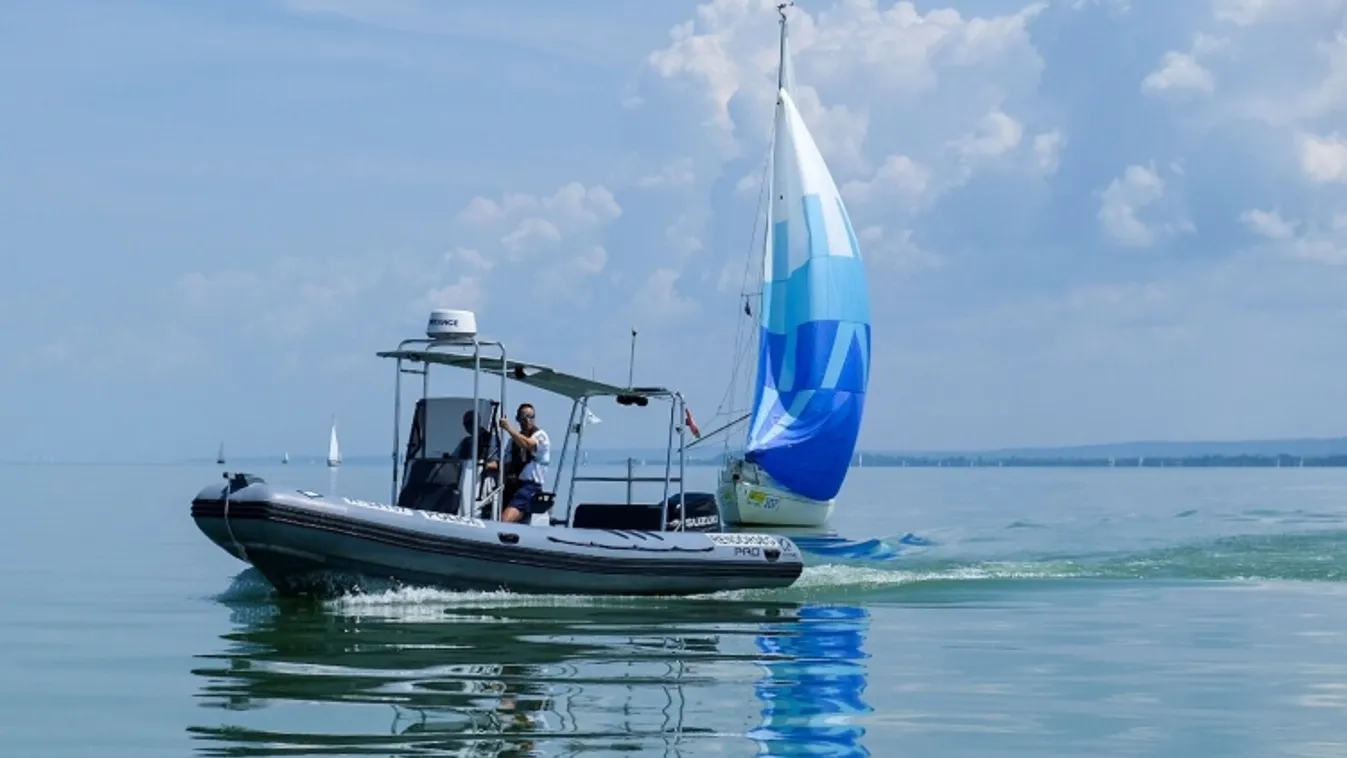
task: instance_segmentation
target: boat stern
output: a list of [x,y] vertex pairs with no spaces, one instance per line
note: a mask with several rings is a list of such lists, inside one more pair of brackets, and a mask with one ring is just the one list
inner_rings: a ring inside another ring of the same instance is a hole
[[733,526],[759,526],[812,528],[826,526],[835,507],[835,499],[820,501],[801,497],[774,485],[765,474],[751,464],[736,460],[728,463],[721,473],[717,495],[725,524]]

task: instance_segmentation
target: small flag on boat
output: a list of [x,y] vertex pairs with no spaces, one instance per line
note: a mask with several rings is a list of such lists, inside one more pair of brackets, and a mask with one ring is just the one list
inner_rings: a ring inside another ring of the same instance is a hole
[[584,423],[589,424],[596,424],[601,423],[601,419],[586,407],[585,412]]
[[685,406],[685,423],[688,428],[696,438],[700,438],[701,434],[699,428],[696,424],[691,413],[690,409]]

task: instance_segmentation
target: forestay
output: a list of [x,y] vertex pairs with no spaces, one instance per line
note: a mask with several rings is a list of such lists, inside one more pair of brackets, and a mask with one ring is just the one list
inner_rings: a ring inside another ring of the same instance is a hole
[[756,390],[745,455],[791,492],[824,501],[835,496],[844,482],[859,432],[869,374],[871,327],[867,287],[858,241],[834,180],[792,98],[793,78],[786,23],[783,15],[768,224],[765,236],[762,306],[759,311],[759,348]]

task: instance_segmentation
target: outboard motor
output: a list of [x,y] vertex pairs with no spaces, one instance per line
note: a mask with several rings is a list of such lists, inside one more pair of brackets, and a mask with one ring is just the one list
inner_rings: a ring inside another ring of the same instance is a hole
[[226,495],[230,495],[236,492],[254,484],[261,484],[266,483],[261,477],[244,472],[240,472],[234,473],[224,472],[222,477],[228,481],[228,487]]
[[706,532],[721,532],[721,521],[717,502],[714,494],[697,492],[687,492],[683,494],[684,507],[680,507],[678,494],[673,495],[666,501],[668,512],[667,530],[675,531],[681,528],[685,531]]

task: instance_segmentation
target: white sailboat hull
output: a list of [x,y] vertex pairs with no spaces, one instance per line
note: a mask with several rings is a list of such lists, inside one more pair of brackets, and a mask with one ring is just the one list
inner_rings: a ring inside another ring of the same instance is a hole
[[823,501],[802,497],[783,488],[756,465],[738,458],[730,458],[721,470],[717,492],[723,522],[728,525],[792,527],[821,527],[827,525],[835,506],[835,498]]

